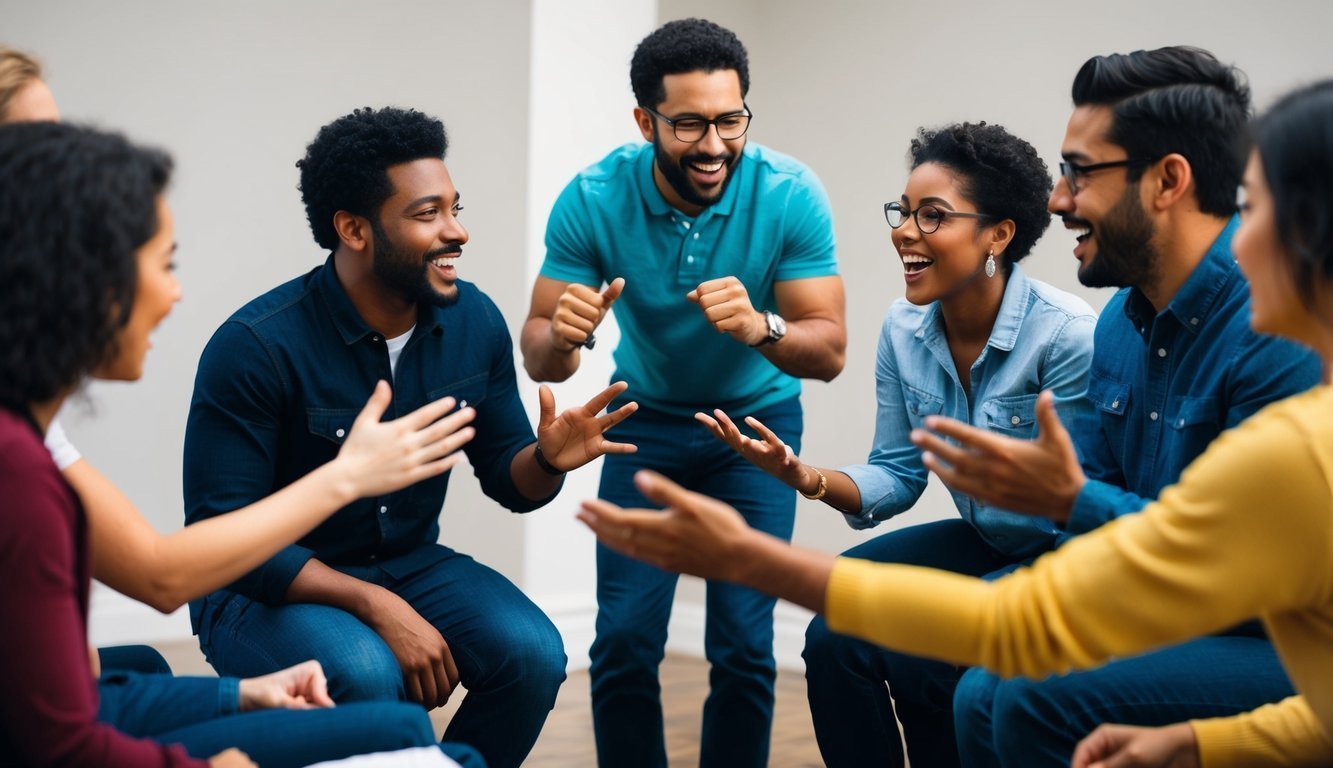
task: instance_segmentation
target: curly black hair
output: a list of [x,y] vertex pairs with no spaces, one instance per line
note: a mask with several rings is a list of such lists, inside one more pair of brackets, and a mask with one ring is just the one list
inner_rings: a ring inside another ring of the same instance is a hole
[[440,120],[417,111],[389,107],[376,110],[366,106],[323,126],[306,149],[305,157],[295,164],[300,170],[299,186],[314,239],[323,248],[333,252],[339,244],[339,237],[333,225],[334,214],[341,210],[378,222],[379,208],[395,192],[386,172],[390,166],[428,158],[444,159],[448,144],[446,130]]
[[1333,278],[1333,80],[1323,80],[1296,90],[1284,96],[1254,122],[1251,131],[1266,181],[1271,192],[1276,226],[1285,253],[1277,254],[1287,261],[1301,300],[1307,308],[1314,309],[1317,295]]
[[[1078,71],[1071,90],[1074,105],[1107,105],[1113,109],[1113,123],[1107,138],[1125,149],[1129,157],[1151,161],[1176,152],[1188,159],[1194,176],[1197,200],[1202,211],[1220,217],[1232,215],[1236,209],[1235,191],[1243,173],[1243,162],[1233,150],[1245,131],[1251,112],[1250,91],[1242,73],[1237,68],[1221,63],[1212,53],[1192,46],[1171,47],[1092,57]],[[1127,170],[1129,181],[1137,181],[1145,167],[1132,166]]]
[[1015,232],[1004,254],[1004,264],[1012,264],[1027,256],[1050,224],[1047,202],[1052,188],[1052,181],[1045,163],[1029,143],[1011,134],[1000,125],[989,125],[983,122],[955,124],[932,130],[921,128],[911,143],[910,154],[912,170],[925,163],[936,163],[949,169],[960,177],[960,191],[982,212],[1003,219],[1012,219],[1015,224]]
[[696,18],[670,21],[644,38],[638,45],[632,58],[630,72],[631,85],[637,104],[653,109],[666,99],[663,78],[667,75],[701,71],[735,70],[739,77],[742,99],[749,91],[748,56],[745,47],[733,32],[710,21]]
[[0,125],[0,295],[0,405],[23,412],[33,403],[46,402],[81,382],[93,370],[116,355],[116,334],[127,322],[134,302],[138,275],[137,252],[159,229],[156,200],[165,190],[173,164],[164,152],[136,146],[120,135],[67,124],[36,122]]

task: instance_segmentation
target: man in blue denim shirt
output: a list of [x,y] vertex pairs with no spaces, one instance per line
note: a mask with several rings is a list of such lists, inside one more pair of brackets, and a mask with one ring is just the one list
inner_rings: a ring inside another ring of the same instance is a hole
[[[444,396],[475,412],[475,438],[464,448],[486,494],[517,513],[533,510],[552,499],[567,472],[604,453],[633,451],[631,446],[607,442],[602,432],[633,412],[633,405],[597,416],[625,385],[610,386],[590,403],[557,416],[550,391],[543,387],[537,438],[518,399],[510,336],[497,306],[473,285],[457,280],[455,263],[468,236],[456,217],[462,207],[443,160],[447,142],[441,122],[415,111],[364,109],[323,127],[301,162],[301,188],[315,240],[333,253],[325,264],[243,306],[217,331],[201,358],[187,429],[184,488],[188,523],[223,514],[273,493],[335,457],[364,401],[380,379],[394,382],[388,419]],[[190,606],[203,651],[220,674],[261,674],[312,657],[321,661],[335,700],[410,699],[430,709],[442,705],[460,681],[469,691],[444,738],[476,747],[491,766],[519,766],[536,740],[565,674],[561,637],[545,615],[503,576],[438,542],[440,512],[449,479],[446,474],[382,497],[358,500],[244,578]]]
[[[1176,47],[1089,59],[1074,81],[1074,110],[1063,145],[1063,181],[1057,183],[1049,205],[1078,239],[1079,280],[1088,286],[1124,286],[1104,309],[1096,328],[1088,394],[1095,408],[1092,419],[1072,423],[1072,442],[1047,402],[1039,406],[1040,436],[1029,444],[942,422],[927,425],[963,443],[960,450],[919,432],[913,439],[930,453],[925,462],[950,486],[988,503],[1052,518],[1076,535],[1145,506],[1220,434],[1267,405],[1318,383],[1320,367],[1311,351],[1249,329],[1249,286],[1229,254],[1242,161],[1236,151],[1249,112],[1249,94],[1237,71],[1198,49]],[[1293,694],[1272,646],[1255,623],[1231,631],[1093,669],[1041,681],[1001,679],[979,668],[965,673],[955,693],[954,712],[962,762],[969,766],[1066,766],[1078,741],[1102,722],[1159,725],[1242,712]]]

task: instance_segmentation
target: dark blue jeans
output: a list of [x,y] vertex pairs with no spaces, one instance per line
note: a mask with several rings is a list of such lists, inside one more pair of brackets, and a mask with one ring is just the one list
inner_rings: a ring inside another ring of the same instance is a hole
[[972,768],[996,766],[1068,766],[1076,744],[1102,722],[1157,726],[1195,719],[1234,715],[1291,696],[1294,692],[1271,643],[1267,639],[1238,635],[1205,637],[1137,657],[1113,661],[1099,668],[1036,681],[1024,678],[1002,679],[980,668],[970,669],[959,682],[954,701],[958,746],[964,764]]
[[[599,611],[591,657],[591,693],[599,764],[610,768],[667,766],[658,669],[663,656],[677,576],[597,545]],[[709,695],[704,705],[700,766],[766,766],[771,732],[775,667],[772,652],[774,599],[731,583],[708,582],[706,598],[705,653],[711,665]],[[617,440],[638,445],[638,453],[606,456],[599,497],[625,507],[653,507],[633,486],[633,473],[644,468],[655,470],[688,488],[723,500],[737,508],[752,527],[789,541],[794,521],[794,491],[752,465],[692,419],[643,408],[617,427]],[[740,424],[743,416],[754,415],[799,453],[801,430],[800,402],[793,398],[752,414],[728,414]]]
[[[445,731],[444,741],[464,743],[477,748],[491,767],[504,768],[520,765],[534,744],[565,677],[566,660],[561,637],[549,619],[504,576],[466,556],[440,546],[443,559],[415,573],[397,579],[380,567],[342,568],[345,573],[393,590],[439,631],[449,645],[468,695]],[[218,607],[211,596],[201,617],[201,649],[220,674],[243,677],[265,674],[311,658],[319,660],[328,676],[330,694],[338,703],[364,700],[397,701],[405,698],[401,668],[384,640],[357,618],[337,608],[315,604],[265,605],[234,594]]]
[[[231,678],[177,677],[131,673],[106,674],[99,682],[99,720],[127,734],[165,744],[181,744],[192,757],[206,758],[236,746],[265,768],[291,768],[360,754],[434,745],[435,739],[429,720],[421,707],[395,702],[363,702],[343,705],[332,709],[302,710],[267,710],[237,714],[237,679]],[[440,748],[467,768],[482,768],[484,764],[474,750],[463,745],[447,744]]]
[[[958,765],[952,721],[953,689],[965,668],[887,650],[870,643],[830,631],[822,617],[816,617],[809,626],[803,655],[807,666],[807,690],[816,737],[823,759],[829,768],[904,765],[904,737],[911,765],[945,768]],[[1017,567],[1013,557],[995,550],[965,520],[955,519],[914,526],[885,534],[845,552],[846,557],[931,567],[976,576],[988,575]]]

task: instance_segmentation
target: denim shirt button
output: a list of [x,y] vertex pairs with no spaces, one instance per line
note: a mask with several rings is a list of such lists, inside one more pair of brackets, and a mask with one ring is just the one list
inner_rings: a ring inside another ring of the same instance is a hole
[[1159,416],[1158,412],[1154,411],[1149,414],[1150,420],[1154,421],[1158,420]]
[[388,510],[387,511],[387,506],[381,506],[378,511],[382,514],[386,514]]
[[1015,426],[1019,425],[1021,421],[1020,417],[1016,415],[1011,417],[1011,424]]
[[335,431],[336,437],[341,438],[345,436],[346,432],[344,428],[340,428]]

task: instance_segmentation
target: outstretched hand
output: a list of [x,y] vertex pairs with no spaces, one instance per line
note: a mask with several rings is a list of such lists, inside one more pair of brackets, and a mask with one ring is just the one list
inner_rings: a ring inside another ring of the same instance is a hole
[[695,414],[695,419],[706,426],[714,436],[723,441],[748,461],[792,487],[799,487],[806,481],[802,464],[790,447],[771,430],[754,417],[746,417],[745,421],[762,439],[756,439],[744,435],[725,412],[720,409],[715,409],[712,416],[699,412]]
[[[1006,437],[946,417],[932,416],[926,419],[925,426],[939,435],[918,428],[911,433],[911,441],[923,451],[923,463],[948,486],[988,505],[1063,522],[1068,520],[1076,499],[1086,481],[1072,441],[1055,410],[1053,392],[1045,391],[1039,395],[1036,407],[1038,434],[1032,441]],[[943,438],[952,438],[956,445]]]
[[319,661],[309,660],[294,666],[263,676],[239,680],[239,710],[244,711],[268,709],[309,709],[319,707],[333,707],[334,703],[328,694],[326,678]]
[[1192,727],[1187,722],[1161,727],[1144,727],[1107,724],[1100,726],[1077,745],[1070,768],[1199,768],[1197,740]]
[[617,396],[626,391],[628,384],[622,381],[610,385],[582,406],[567,409],[557,417],[554,395],[548,386],[542,385],[539,389],[540,412],[537,437],[542,453],[550,464],[563,471],[571,471],[604,454],[611,453],[619,454],[636,452],[637,447],[632,444],[613,442],[605,438],[605,432],[637,411],[637,403],[631,402],[612,412],[601,413]]
[[457,450],[475,435],[474,429],[466,425],[476,416],[473,408],[464,408],[449,414],[455,404],[454,398],[448,397],[429,403],[402,417],[386,422],[379,421],[393,398],[387,382],[380,381],[355,421],[335,461],[345,468],[356,499],[389,493],[445,472],[461,460]]
[[736,556],[747,537],[756,535],[736,510],[721,501],[687,490],[657,473],[641,469],[634,477],[635,486],[648,499],[663,506],[664,510],[624,509],[600,499],[585,500],[577,517],[592,529],[602,543],[617,551],[667,570],[713,579],[737,580],[736,568],[743,559]]

